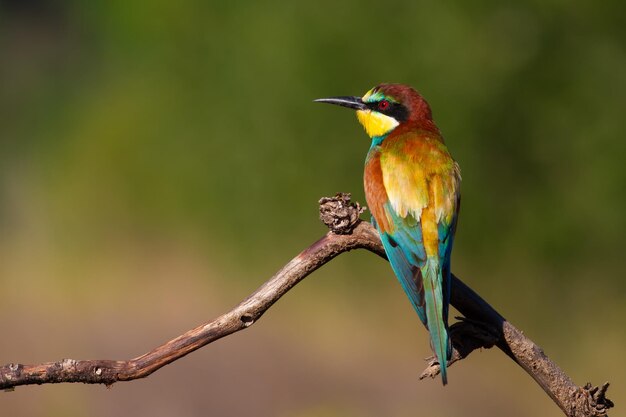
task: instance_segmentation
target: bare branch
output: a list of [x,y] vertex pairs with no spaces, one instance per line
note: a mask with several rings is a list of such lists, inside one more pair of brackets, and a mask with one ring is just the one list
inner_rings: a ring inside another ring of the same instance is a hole
[[[349,204],[349,195],[339,195],[333,198],[320,200],[322,214],[335,228],[293,259],[251,295],[230,311],[166,343],[139,357],[126,361],[102,360],[79,360],[67,359],[35,365],[10,364],[0,367],[0,389],[10,390],[21,385],[72,382],[110,385],[119,381],[128,381],[145,377],[168,364],[216,340],[251,326],[281,297],[307,276],[340,254],[355,249],[365,249],[386,259],[377,231],[368,223],[357,220],[362,208]],[[453,276],[451,302],[466,318],[450,327],[454,349],[453,363],[464,358],[477,348],[496,346],[523,368],[544,390],[568,417],[603,417],[614,404],[604,396],[609,385],[605,383],[602,387],[593,387],[589,384],[579,387],[529,339],[458,278]],[[439,370],[436,362],[432,361],[420,378],[437,375]]]

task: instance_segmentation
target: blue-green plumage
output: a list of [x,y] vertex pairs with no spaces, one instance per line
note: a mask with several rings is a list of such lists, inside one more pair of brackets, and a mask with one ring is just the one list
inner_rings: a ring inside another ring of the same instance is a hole
[[430,332],[432,348],[439,362],[443,383],[447,382],[447,364],[451,350],[447,323],[450,294],[450,259],[460,199],[460,171],[450,154],[437,127],[433,122],[430,108],[424,99],[411,87],[398,84],[381,84],[368,92],[362,98],[345,96],[323,99],[319,101],[356,109],[357,117],[372,140],[365,166],[364,184],[367,202],[392,268],[413,307]]
[[447,362],[451,353],[451,345],[449,341],[447,324],[450,287],[450,259],[453,235],[453,224],[448,227],[440,226],[439,230],[444,237],[440,243],[440,251],[441,257],[426,257],[421,228],[418,221],[410,215],[404,218],[399,217],[391,207],[386,207],[393,220],[395,228],[393,233],[382,232],[373,218],[373,223],[379,231],[384,248],[392,268],[402,287],[423,324],[427,326],[430,331],[432,347],[440,363],[441,374],[443,383],[447,384]]

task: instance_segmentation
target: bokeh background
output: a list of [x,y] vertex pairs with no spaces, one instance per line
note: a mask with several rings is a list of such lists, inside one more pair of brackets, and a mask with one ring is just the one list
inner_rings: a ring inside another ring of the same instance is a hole
[[[314,98],[332,95],[359,95],[382,81],[410,83],[431,101],[435,117],[463,171],[463,205],[453,261],[454,271],[532,338],[578,383],[611,381],[610,397],[619,405],[612,415],[624,415],[626,378],[624,316],[626,149],[626,7],[623,2],[377,1],[90,1],[4,0],[0,10],[0,362],[34,363],[66,358],[132,358],[232,307],[325,231],[317,218],[317,198],[345,190],[363,203],[362,166],[369,142],[350,111],[312,103]],[[297,286],[253,327],[200,350],[144,379],[111,387],[72,385],[22,387],[0,395],[2,416],[276,416],[281,417],[390,416],[560,416],[560,412],[528,376],[497,350],[480,351],[450,370],[450,385],[417,379],[430,352],[427,336],[384,260],[366,252],[344,254]]]

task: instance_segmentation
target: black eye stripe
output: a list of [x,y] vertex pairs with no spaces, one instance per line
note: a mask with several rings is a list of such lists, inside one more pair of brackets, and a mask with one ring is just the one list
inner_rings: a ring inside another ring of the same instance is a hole
[[388,101],[389,105],[386,110],[382,110],[378,107],[379,103],[380,102],[373,102],[367,103],[367,106],[370,110],[378,112],[394,118],[395,119],[400,122],[405,122],[408,118],[408,109],[401,104],[396,102]]

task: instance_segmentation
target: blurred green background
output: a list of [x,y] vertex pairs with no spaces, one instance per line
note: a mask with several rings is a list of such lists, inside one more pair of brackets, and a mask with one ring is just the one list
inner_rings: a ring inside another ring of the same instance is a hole
[[[317,198],[344,190],[363,203],[362,164],[370,142],[349,111],[311,103],[313,98],[335,95],[360,95],[379,82],[400,82],[414,85],[432,104],[434,116],[463,172],[463,202],[453,270],[533,339],[578,383],[611,381],[610,397],[619,405],[613,415],[623,415],[626,381],[624,317],[626,176],[626,6],[623,2],[377,1],[362,0],[305,2],[99,1],[4,0],[0,10],[0,362],[34,363],[66,358],[132,358],[232,307],[325,231],[317,218]],[[496,350],[477,352],[450,371],[450,385],[416,380],[430,351],[426,335],[385,261],[364,252],[342,255],[294,289],[249,330],[213,344],[140,381],[105,387],[77,385],[25,387],[0,395],[2,416],[277,416],[281,417],[390,416],[559,416],[561,412],[522,370]]]

